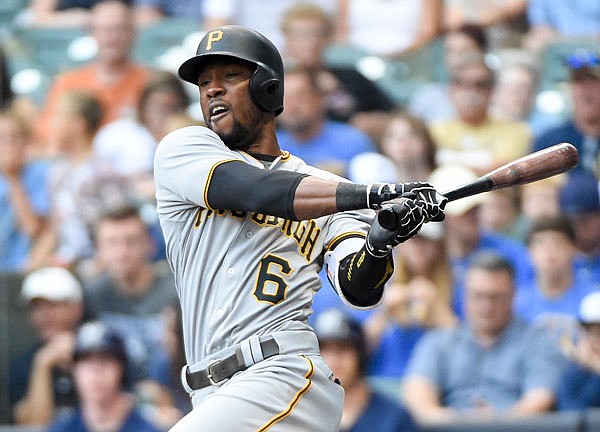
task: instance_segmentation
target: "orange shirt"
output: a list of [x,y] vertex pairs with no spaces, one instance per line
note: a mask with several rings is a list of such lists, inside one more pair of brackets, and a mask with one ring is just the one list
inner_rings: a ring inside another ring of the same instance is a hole
[[64,73],[58,76],[49,91],[47,97],[40,124],[39,137],[44,141],[48,138],[51,118],[61,95],[70,90],[86,90],[98,97],[104,110],[103,125],[137,109],[138,99],[150,75],[150,70],[143,66],[130,64],[127,70],[120,80],[112,83],[101,82],[95,63],[87,66]]

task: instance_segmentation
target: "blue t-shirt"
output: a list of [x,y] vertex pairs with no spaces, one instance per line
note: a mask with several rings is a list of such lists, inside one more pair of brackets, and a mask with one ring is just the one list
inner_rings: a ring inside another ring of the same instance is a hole
[[330,170],[345,176],[348,163],[352,158],[360,153],[376,151],[374,144],[367,134],[352,126],[341,122],[327,121],[319,135],[306,142],[299,142],[288,132],[284,130],[277,130],[277,138],[281,148],[302,159],[308,164],[321,168]]
[[413,350],[419,340],[426,332],[426,328],[419,326],[407,326],[389,325],[383,335],[378,345],[371,354],[369,364],[369,376],[393,377],[398,378],[403,376]]
[[529,322],[542,323],[552,321],[558,322],[563,317],[575,321],[577,317],[581,300],[588,294],[597,289],[585,275],[575,273],[574,279],[572,284],[561,296],[549,298],[545,296],[539,289],[535,281],[521,286],[517,290],[514,302],[515,312],[523,319]]
[[512,320],[493,346],[486,348],[477,343],[469,326],[465,324],[455,329],[432,330],[425,335],[416,346],[406,371],[406,376],[418,376],[429,380],[439,388],[442,405],[459,410],[470,410],[484,402],[500,411],[508,409],[515,403],[529,390],[543,388],[553,391],[557,386],[564,360],[553,340],[543,332],[519,320]]
[[[53,424],[49,427],[48,432],[93,432],[86,426],[80,409],[77,409],[76,411],[70,414],[58,417]],[[120,428],[116,432],[159,432],[159,429],[143,418],[143,416],[136,410],[132,410]]]
[[533,26],[548,26],[553,28],[563,35],[566,36],[596,35],[600,26],[600,2],[594,0],[558,1],[556,0],[530,0],[528,4],[528,17],[529,23]]
[[582,276],[590,279],[593,284],[600,285],[600,255],[594,257],[590,257],[583,255],[578,255],[575,260],[576,272],[581,274]]
[[369,402],[364,412],[355,424],[349,429],[340,429],[340,432],[405,432],[416,431],[417,429],[408,411],[400,404],[376,392],[372,392]]
[[576,362],[570,361],[563,371],[556,395],[557,399],[557,408],[560,410],[583,410],[589,408],[600,408],[600,375],[589,370],[583,367]]
[[[4,176],[0,175],[0,221],[0,271],[9,272],[18,272],[23,270],[32,244],[32,239],[20,227],[17,214],[11,203],[8,182]],[[40,216],[47,216],[50,210],[51,200],[48,177],[49,165],[46,161],[32,161],[25,166],[21,175],[22,183],[33,210]]]

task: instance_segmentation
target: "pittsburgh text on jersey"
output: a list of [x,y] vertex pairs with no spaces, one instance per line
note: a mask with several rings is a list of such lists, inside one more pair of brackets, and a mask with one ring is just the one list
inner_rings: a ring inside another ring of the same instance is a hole
[[[309,263],[313,251],[321,230],[313,219],[301,221],[294,221],[260,213],[250,213],[249,220],[261,227],[277,228],[286,236],[292,239],[297,243],[300,253]],[[244,219],[248,216],[248,212],[242,211],[220,210],[213,211],[204,208],[200,208],[196,215],[194,226],[196,229],[200,226],[203,216],[207,219],[211,217],[215,214],[218,216],[226,216],[227,214],[240,220]]]

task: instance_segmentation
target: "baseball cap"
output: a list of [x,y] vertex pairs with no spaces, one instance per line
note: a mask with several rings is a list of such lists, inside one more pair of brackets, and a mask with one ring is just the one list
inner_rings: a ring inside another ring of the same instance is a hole
[[600,79],[600,57],[597,52],[586,48],[580,48],[566,56],[565,60],[569,70],[570,79],[575,81],[580,79],[591,78]]
[[324,311],[317,316],[314,323],[314,330],[320,343],[333,341],[348,342],[362,346],[364,337],[361,325],[358,321],[342,310],[333,308]]
[[[429,182],[441,193],[454,189],[478,178],[475,172],[466,166],[455,164],[444,164],[435,169],[430,175]],[[444,211],[446,215],[455,216],[459,216],[464,214],[473,208],[483,203],[485,198],[481,194],[477,194],[447,203]]]
[[75,360],[86,354],[108,354],[115,357],[124,364],[128,363],[123,341],[117,332],[100,322],[88,322],[80,327],[76,338],[74,356]]
[[586,295],[581,301],[579,307],[578,318],[581,324],[585,325],[590,324],[600,324],[600,291],[596,291]]
[[62,301],[73,302],[79,302],[83,300],[83,294],[81,285],[71,272],[61,267],[43,267],[28,274],[23,281],[21,293],[22,300],[27,303],[36,298],[40,298],[56,302]]
[[352,158],[348,165],[348,178],[355,183],[367,184],[372,182],[395,183],[399,182],[399,175],[395,164],[392,159],[382,154],[375,152],[363,152]]
[[445,231],[444,226],[442,222],[430,222],[422,225],[421,229],[420,229],[416,235],[425,238],[429,240],[441,240],[444,236]]
[[583,171],[575,172],[568,175],[567,181],[560,190],[559,199],[560,207],[563,212],[569,214],[573,214],[600,211],[600,196],[598,179],[593,174]]

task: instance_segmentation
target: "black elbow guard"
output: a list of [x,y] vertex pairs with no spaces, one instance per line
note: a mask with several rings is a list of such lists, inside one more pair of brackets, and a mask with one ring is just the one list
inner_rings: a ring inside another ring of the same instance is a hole
[[359,251],[344,258],[340,263],[338,276],[340,285],[345,296],[351,303],[358,306],[366,307],[376,305],[383,294],[384,285],[392,275],[394,268],[392,254],[382,257],[375,257],[368,253],[364,245]]

